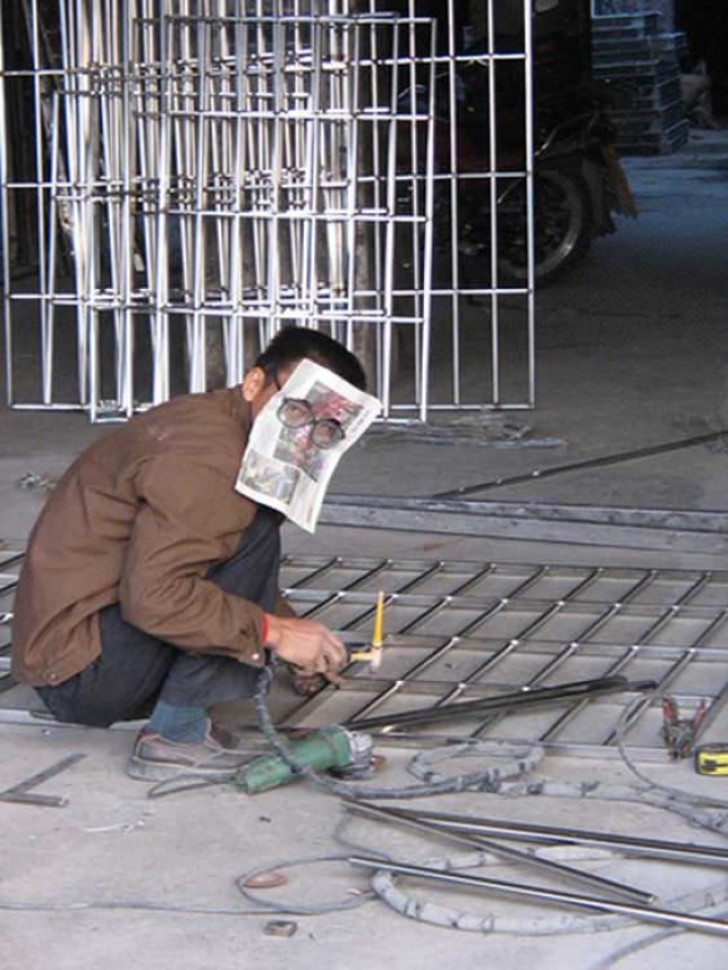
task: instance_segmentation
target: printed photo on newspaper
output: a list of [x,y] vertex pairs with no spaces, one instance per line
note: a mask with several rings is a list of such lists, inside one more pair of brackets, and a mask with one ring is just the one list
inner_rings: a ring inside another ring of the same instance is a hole
[[381,411],[381,402],[375,397],[360,390],[328,369],[306,358],[299,364],[278,393],[274,395],[257,416],[244,454],[235,487],[237,491],[254,501],[277,510],[308,532],[314,532],[328,484],[341,456],[357,441]]

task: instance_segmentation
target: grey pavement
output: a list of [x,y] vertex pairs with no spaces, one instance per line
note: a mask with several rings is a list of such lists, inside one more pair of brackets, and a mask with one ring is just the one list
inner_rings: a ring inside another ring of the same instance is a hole
[[[723,970],[726,948],[719,937],[689,931],[662,937],[660,927],[576,923],[555,906],[508,904],[493,897],[410,884],[414,898],[495,917],[494,933],[476,933],[425,924],[399,914],[380,901],[320,915],[292,915],[298,930],[290,939],[265,935],[265,924],[277,914],[252,913],[234,881],[251,867],[352,852],[333,837],[341,812],[336,799],[304,784],[249,798],[226,786],[156,799],[123,771],[133,733],[124,728],[101,732],[41,722],[0,726],[0,788],[8,787],[77,750],[85,759],[38,790],[68,797],[64,809],[1,803],[7,839],[0,893],[0,965],[24,970],[117,968],[207,970],[247,967],[391,968],[484,966],[558,968],[699,966],[704,970]],[[728,133],[695,132],[689,145],[674,156],[626,160],[641,212],[637,222],[620,220],[617,235],[596,242],[587,263],[538,296],[538,407],[516,416],[484,414],[453,425],[447,442],[435,444],[413,430],[388,429],[370,435],[348,455],[334,479],[333,491],[342,495],[426,497],[461,488],[476,499],[705,511],[725,511],[728,445],[723,439],[663,454],[544,477],[532,473],[728,429],[726,328],[728,323]],[[613,564],[725,569],[723,556],[617,547],[326,525],[312,538],[286,526],[284,544],[291,553],[387,557]],[[0,537],[23,542],[44,500],[44,489],[18,487],[24,474],[54,478],[87,443],[106,431],[77,414],[21,412],[0,411]],[[695,841],[720,841],[674,815],[640,803],[462,794],[425,801],[430,808]],[[728,909],[725,871],[616,858],[591,858],[583,864],[602,874],[658,891],[663,902],[690,908],[712,891],[716,913]],[[361,899],[368,877],[339,858],[291,868],[287,887],[267,892],[283,906],[302,901],[313,906]],[[356,844],[416,860],[452,856],[454,848],[359,821],[348,832]],[[541,768],[548,778],[574,784],[591,780],[619,784],[629,776],[619,760],[548,756]],[[653,779],[704,795],[725,798],[724,780],[698,778],[689,763],[649,765]],[[412,781],[403,769],[412,752],[390,746],[378,784],[398,786]],[[550,447],[503,446],[503,421],[520,426],[522,440],[550,440]],[[4,708],[36,707],[31,692],[16,688],[3,695]],[[528,881],[523,869],[491,865],[488,875]],[[494,480],[529,474],[523,484],[492,486]],[[649,937],[651,946],[626,952]]]

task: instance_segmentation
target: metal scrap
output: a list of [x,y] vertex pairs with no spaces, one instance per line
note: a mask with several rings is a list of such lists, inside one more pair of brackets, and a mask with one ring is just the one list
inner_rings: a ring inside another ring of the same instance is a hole
[[86,757],[84,753],[75,753],[67,756],[60,761],[46,769],[33,775],[24,781],[0,793],[0,801],[30,804],[52,807],[62,807],[67,804],[67,799],[59,796],[36,794],[29,793],[31,789],[36,787]]

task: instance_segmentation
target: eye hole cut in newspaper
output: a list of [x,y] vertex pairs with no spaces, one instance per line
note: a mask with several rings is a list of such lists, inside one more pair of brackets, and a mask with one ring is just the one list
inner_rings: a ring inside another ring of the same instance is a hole
[[360,390],[328,369],[309,359],[303,359],[281,388],[266,404],[255,419],[235,485],[236,491],[258,503],[277,510],[308,532],[314,532],[328,484],[341,457],[360,437],[381,411],[381,402],[375,397]]

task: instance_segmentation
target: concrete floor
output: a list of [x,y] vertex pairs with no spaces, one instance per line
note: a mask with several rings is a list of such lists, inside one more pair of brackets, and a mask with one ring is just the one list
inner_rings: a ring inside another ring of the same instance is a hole
[[[0,900],[0,965],[26,970],[119,968],[207,970],[214,967],[434,968],[497,964],[503,967],[575,968],[688,966],[722,970],[726,954],[719,937],[689,932],[656,939],[661,929],[645,925],[573,932],[555,906],[517,905],[470,892],[458,893],[412,884],[413,896],[511,920],[509,932],[478,934],[426,925],[397,914],[377,900],[343,912],[290,916],[299,926],[291,938],[270,937],[263,931],[272,914],[253,913],[234,882],[251,867],[347,852],[333,837],[341,811],[336,799],[302,785],[249,798],[225,787],[150,800],[145,786],[126,777],[123,770],[132,736],[129,730],[98,731],[39,724],[0,726],[0,788],[8,787],[77,750],[87,757],[40,789],[69,798],[64,809],[4,803],[0,810],[7,832]],[[535,436],[564,442],[549,449],[499,448],[454,437],[452,444],[432,446],[405,435],[373,435],[352,452],[333,481],[336,493],[425,496],[536,470],[640,448],[728,427],[726,388],[728,138],[725,132],[698,132],[677,156],[626,162],[642,213],[636,223],[621,220],[616,236],[596,242],[590,259],[568,278],[539,295],[538,408],[523,417]],[[652,457],[475,492],[473,497],[703,510],[724,510],[728,451],[723,441]],[[722,556],[421,534],[325,526],[311,539],[287,526],[284,533],[287,551],[541,562],[583,562],[724,568]],[[56,476],[85,444],[103,432],[78,415],[5,411],[0,412],[0,536],[23,541],[43,501],[43,490],[18,488],[22,475]],[[482,794],[461,794],[426,800],[423,807],[701,842],[718,840],[675,816],[646,805],[562,798],[507,798]],[[663,904],[685,905],[712,889],[719,911],[728,910],[726,877],[715,869],[598,858],[583,863],[596,872],[659,892]],[[339,860],[290,869],[287,887],[268,891],[271,899],[315,904],[354,898],[368,887],[367,875]],[[452,855],[454,848],[358,820],[349,831],[355,842],[413,860]],[[618,760],[547,757],[537,771],[549,780],[622,782],[629,776]],[[724,780],[698,778],[688,762],[648,765],[654,779],[708,796],[728,798]],[[405,785],[408,751],[389,747],[381,785]],[[524,870],[501,866],[486,870],[497,878],[532,881]],[[6,708],[32,703],[31,693],[16,688],[2,697]],[[649,948],[621,957],[623,947],[655,937]]]

